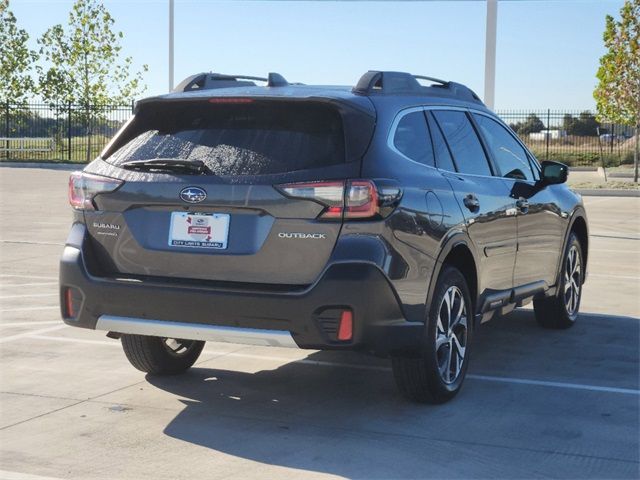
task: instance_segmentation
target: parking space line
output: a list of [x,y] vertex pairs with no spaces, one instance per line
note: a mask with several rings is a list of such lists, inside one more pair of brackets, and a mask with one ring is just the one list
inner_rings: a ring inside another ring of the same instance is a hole
[[9,336],[0,338],[0,343],[4,343],[22,338],[26,338],[31,336],[49,332],[63,329],[68,327],[67,325],[63,324],[52,327],[45,328],[33,331],[26,332],[19,334]]
[[38,286],[47,286],[58,285],[58,282],[35,282],[37,283],[33,283],[11,284],[5,284],[7,283],[0,284],[0,289],[7,288],[27,287]]
[[57,309],[61,308],[57,305],[52,305],[50,306],[28,307],[21,307],[5,309],[0,309],[0,313],[12,312],[27,311],[47,310],[52,309]]
[[0,470],[0,479],[5,480],[63,480],[57,477],[43,476],[11,471]]
[[580,390],[584,390],[601,392],[627,394],[640,396],[640,390],[612,387],[607,387],[591,385],[569,383],[515,378],[468,374],[467,378],[494,382],[529,385],[560,388]]
[[120,343],[114,340],[110,341],[97,340],[81,339],[66,337],[58,337],[42,335],[35,333],[31,335],[30,334],[29,338],[51,341],[66,342],[83,344],[96,345],[113,346],[120,347]]
[[593,273],[589,272],[588,275],[590,277],[614,278],[622,279],[639,280],[640,280],[640,276],[634,275],[621,275],[609,274]]
[[59,246],[63,246],[66,244],[59,242],[47,242],[33,241],[11,240],[0,240],[0,243],[17,244],[32,245],[36,245]]
[[17,298],[27,298],[44,297],[48,297],[57,296],[60,294],[56,293],[42,293],[40,294],[20,294],[10,295],[0,296],[0,300],[12,299]]
[[[467,378],[473,380],[545,387],[622,394],[640,396],[640,390],[633,389],[561,382],[505,377],[484,375],[468,374]],[[217,355],[216,360],[226,357],[234,357],[264,360],[271,360],[276,362],[297,363],[308,365],[345,368],[365,370],[391,372],[391,367],[376,365],[364,365],[303,359],[294,359],[283,357],[237,352],[224,352],[205,348],[204,353]],[[25,336],[36,339],[51,341],[58,341],[113,346],[121,346],[116,342],[102,341],[40,335],[41,332],[36,331],[31,334],[27,333]]]
[[37,279],[54,280],[58,280],[58,277],[54,276],[45,276],[26,274],[0,274],[0,278],[30,278]]
[[0,322],[0,328],[11,327],[17,327],[37,325],[47,325],[60,324],[62,320],[57,320],[55,321],[34,321],[20,322],[16,322],[4,323]]

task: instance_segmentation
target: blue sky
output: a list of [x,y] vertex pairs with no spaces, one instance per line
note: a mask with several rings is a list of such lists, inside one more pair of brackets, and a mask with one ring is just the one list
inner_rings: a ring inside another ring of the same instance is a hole
[[[483,90],[486,5],[484,1],[378,2],[327,2],[176,0],[175,29],[175,83],[190,74],[205,71],[265,75],[269,71],[277,71],[291,81],[325,84],[355,84],[360,75],[368,69],[379,69],[409,71],[465,83],[482,96]],[[602,35],[605,14],[617,15],[624,0],[500,0],[498,10],[496,90],[496,109],[592,109],[595,105],[592,96],[599,57],[603,54]],[[104,0],[105,4],[116,20],[116,28],[124,32],[123,51],[133,57],[136,64],[149,64],[146,95],[164,93],[168,88],[167,46],[168,0]],[[52,24],[66,22],[73,0],[9,0],[21,26],[29,32],[32,42]]]

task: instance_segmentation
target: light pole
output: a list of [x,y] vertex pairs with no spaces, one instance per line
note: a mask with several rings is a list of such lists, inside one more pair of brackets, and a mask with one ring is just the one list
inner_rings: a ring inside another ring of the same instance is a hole
[[486,36],[485,45],[485,66],[484,89],[484,102],[488,108],[493,109],[495,101],[495,81],[496,59],[496,42],[497,20],[497,9],[498,7],[497,0],[487,0]]
[[[498,0],[486,0],[487,5],[486,26],[485,55],[484,97],[484,103],[493,110],[495,101],[495,80],[496,58],[496,40]],[[169,0],[169,50],[168,54],[169,60],[169,90],[172,91],[174,84],[174,0]]]
[[169,43],[168,47],[169,77],[169,91],[173,90],[174,84],[174,0],[169,0]]

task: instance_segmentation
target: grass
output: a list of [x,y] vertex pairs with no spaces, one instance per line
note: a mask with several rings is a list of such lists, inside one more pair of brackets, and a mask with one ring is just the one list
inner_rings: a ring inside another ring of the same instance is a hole
[[[14,151],[8,152],[0,150],[0,162],[33,162],[56,163],[86,163],[86,153],[88,141],[88,136],[77,136],[71,138],[71,151],[69,156],[68,145],[68,139],[63,139],[54,143],[54,150],[41,152],[33,151]],[[91,159],[96,158],[111,138],[103,135],[91,135]],[[26,148],[41,148],[47,145],[46,139],[36,139],[25,143]],[[13,148],[17,144],[13,142],[9,145]]]
[[[561,162],[571,166],[587,166],[600,167],[601,163],[599,146],[590,137],[588,141],[577,141],[582,137],[577,137],[570,143],[554,140],[550,141],[548,156],[545,142],[527,142],[530,149],[540,161],[548,159]],[[6,152],[0,151],[0,161],[14,161],[58,163],[68,162],[77,163],[85,163],[87,142],[87,136],[77,136],[71,138],[71,155],[68,154],[68,138],[59,139],[56,143],[54,151],[46,152]],[[628,165],[633,163],[633,149],[616,145],[613,152],[605,146],[603,153],[605,164],[608,168]],[[96,158],[111,138],[104,135],[92,135],[91,159]],[[27,147],[42,147],[45,143],[44,139],[28,142]]]

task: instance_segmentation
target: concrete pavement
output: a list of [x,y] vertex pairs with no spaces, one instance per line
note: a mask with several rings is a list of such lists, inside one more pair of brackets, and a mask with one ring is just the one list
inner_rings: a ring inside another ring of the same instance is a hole
[[409,404],[397,395],[387,361],[345,353],[317,352],[209,343],[197,366],[184,376],[168,378],[147,377],[129,366],[118,343],[100,333],[65,327],[59,319],[57,304],[57,263],[69,226],[70,212],[66,200],[67,171],[0,168],[0,462],[0,478],[136,479],[141,478],[453,478],[488,477],[639,478],[639,445],[640,231],[638,198],[589,197],[585,199],[591,228],[590,275],[584,291],[581,316],[575,328],[560,332],[540,329],[526,308],[482,326],[476,337],[468,381],[460,395],[451,403],[435,407]]

